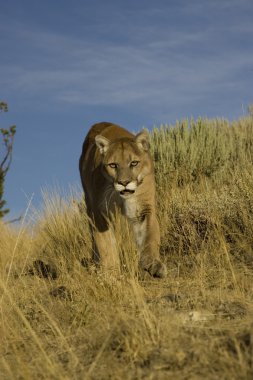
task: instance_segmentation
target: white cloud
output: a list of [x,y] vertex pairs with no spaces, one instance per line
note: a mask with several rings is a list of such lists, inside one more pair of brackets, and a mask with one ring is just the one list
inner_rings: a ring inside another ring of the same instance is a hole
[[219,43],[216,28],[207,28],[200,33],[199,30],[192,32],[162,27],[148,30],[142,26],[136,27],[132,31],[136,36],[138,43],[128,42],[123,44],[119,41],[94,39],[92,43],[89,39],[29,29],[17,25],[12,30],[11,38],[22,45],[23,55],[17,55],[21,60],[9,65],[0,64],[1,76],[1,86],[4,92],[29,99],[38,98],[43,98],[49,102],[62,102],[89,105],[116,105],[127,104],[144,105],[191,102],[211,92],[215,92],[234,83],[239,84],[240,80],[236,79],[238,72],[242,72],[253,64],[253,51],[245,51],[241,56],[237,51],[240,47],[228,45],[226,50],[218,47]]

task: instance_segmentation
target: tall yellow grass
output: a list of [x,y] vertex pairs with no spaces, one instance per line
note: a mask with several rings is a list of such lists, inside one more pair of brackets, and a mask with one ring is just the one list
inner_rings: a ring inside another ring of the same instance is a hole
[[101,272],[90,262],[91,244],[89,228],[82,195],[70,194],[67,198],[58,191],[44,194],[45,204],[43,212],[28,211],[33,223],[25,223],[16,230],[0,221],[0,311],[1,315],[0,334],[0,379],[221,379],[253,379],[253,286],[253,120],[249,117],[230,123],[225,120],[186,120],[173,127],[162,126],[151,131],[152,150],[156,169],[158,214],[162,237],[161,254],[168,267],[168,278],[157,280],[138,270],[136,251],[129,226],[121,216],[117,216],[116,233],[121,260],[122,274],[115,276]]

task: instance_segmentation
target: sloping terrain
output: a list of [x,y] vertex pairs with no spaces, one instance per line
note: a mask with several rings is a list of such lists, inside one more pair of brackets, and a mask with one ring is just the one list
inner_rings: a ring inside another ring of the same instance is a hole
[[162,237],[161,254],[168,267],[168,278],[161,280],[153,279],[146,273],[139,271],[135,246],[132,240],[130,228],[124,219],[118,217],[116,233],[121,256],[122,274],[103,273],[90,262],[91,244],[85,208],[80,193],[64,196],[58,192],[45,194],[45,206],[43,212],[28,211],[29,216],[17,230],[0,222],[0,310],[1,314],[0,333],[0,367],[1,379],[236,379],[253,379],[253,124],[253,118],[245,118],[231,124],[224,120],[209,120],[185,121],[173,127],[164,126],[151,132],[152,148],[156,169],[158,214]]

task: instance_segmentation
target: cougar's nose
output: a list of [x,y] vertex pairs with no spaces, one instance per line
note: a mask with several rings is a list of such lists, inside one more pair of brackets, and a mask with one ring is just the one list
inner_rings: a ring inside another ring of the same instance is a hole
[[128,184],[132,181],[126,180],[121,180],[117,182],[119,183],[118,184],[122,185],[126,187],[127,185]]

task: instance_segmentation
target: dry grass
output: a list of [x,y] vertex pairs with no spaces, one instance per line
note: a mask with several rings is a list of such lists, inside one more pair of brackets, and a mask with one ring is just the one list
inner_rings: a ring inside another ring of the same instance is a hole
[[84,204],[76,202],[77,196],[70,195],[67,199],[59,194],[45,194],[45,207],[43,213],[32,213],[33,218],[27,227],[22,227],[17,231],[0,223],[0,300],[1,310],[0,339],[0,379],[249,379],[253,378],[253,284],[253,122],[251,117],[229,125],[225,120],[202,120],[188,122],[169,128],[154,129],[152,147],[156,162],[158,214],[162,233],[161,255],[168,266],[169,276],[163,280],[152,279],[147,273],[138,272],[135,249],[128,224],[118,216],[117,231],[123,273],[117,277],[99,271],[89,263],[91,244]]

